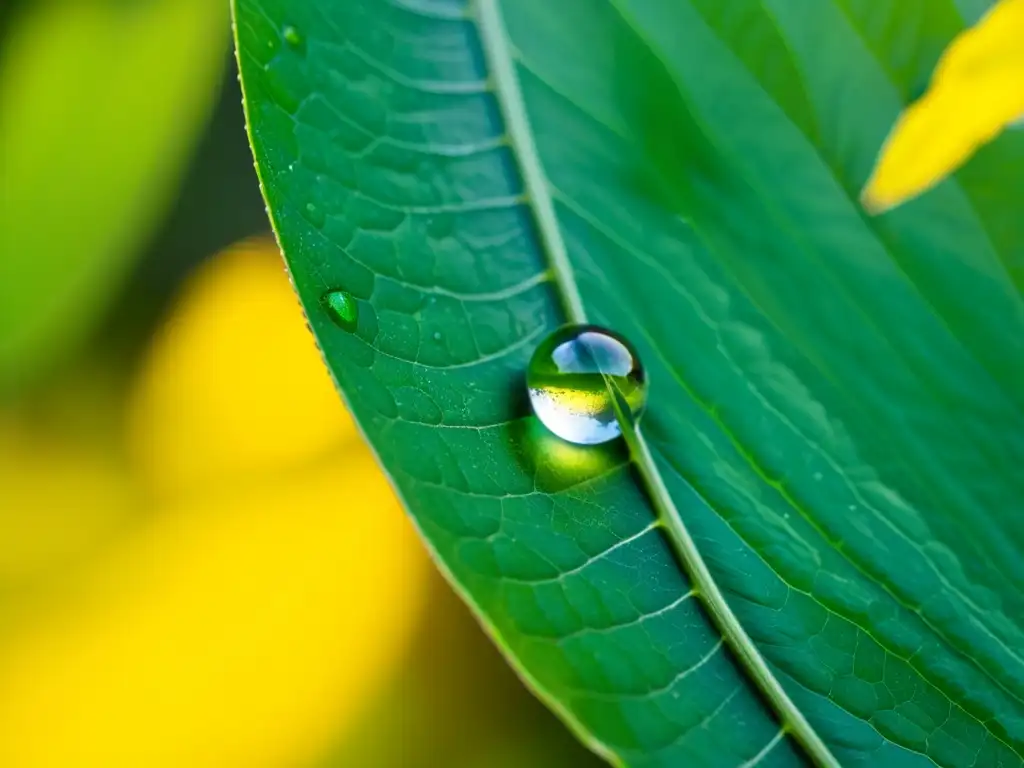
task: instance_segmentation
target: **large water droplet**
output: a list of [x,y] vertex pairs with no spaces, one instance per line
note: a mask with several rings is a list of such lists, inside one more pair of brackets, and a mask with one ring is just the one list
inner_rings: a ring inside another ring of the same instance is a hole
[[330,290],[321,297],[321,304],[333,322],[342,329],[348,331],[354,331],[357,325],[358,317],[358,304],[352,295],[342,290]]
[[621,427],[616,417],[615,398],[623,415],[634,420],[640,415],[646,403],[647,391],[646,375],[631,344],[619,335],[597,326],[589,325],[566,326],[551,334],[539,345],[530,362],[527,374],[527,385],[533,410],[548,429],[566,441],[578,444],[596,444],[606,442],[621,435]]

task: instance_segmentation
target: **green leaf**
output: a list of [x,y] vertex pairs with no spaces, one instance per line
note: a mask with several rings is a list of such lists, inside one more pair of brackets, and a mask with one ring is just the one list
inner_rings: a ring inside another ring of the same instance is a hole
[[122,283],[132,258],[170,198],[213,99],[223,64],[228,9],[211,0],[46,0],[27,4],[10,29],[0,57],[0,391],[18,387],[51,368],[87,336]]
[[[943,47],[965,24],[953,0],[504,0],[349,0],[236,0],[237,38],[251,137],[269,207],[300,297],[335,378],[440,564],[530,686],[598,753],[629,766],[845,765],[1008,766],[1024,763],[1024,471],[1024,135],[1008,132],[948,182],[902,209],[873,220],[855,202],[896,114],[924,86]],[[575,448],[544,435],[524,403],[523,373],[535,344],[563,321],[585,317],[630,337],[647,364],[652,392],[641,430],[606,448]],[[334,326],[317,301],[329,288],[347,291],[359,304],[356,330]],[[347,508],[339,488],[339,514],[373,514]]]

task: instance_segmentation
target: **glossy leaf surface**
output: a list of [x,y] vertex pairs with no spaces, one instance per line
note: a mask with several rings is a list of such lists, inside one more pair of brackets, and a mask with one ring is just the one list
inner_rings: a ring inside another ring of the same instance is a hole
[[[923,90],[936,59],[980,3],[751,0],[525,0],[467,3],[438,0],[236,0],[238,44],[251,136],[270,209],[299,293],[335,378],[439,561],[527,681],[597,752],[628,766],[800,765],[810,760],[706,614],[652,510],[649,492],[621,447],[577,449],[546,437],[527,412],[522,376],[536,344],[571,315],[575,290],[588,319],[624,334],[638,349],[652,382],[643,428],[659,474],[717,583],[781,686],[842,765],[1019,766],[1024,754],[1024,528],[1024,389],[1024,135],[1009,132],[978,155],[961,173],[913,203],[877,219],[866,216],[856,200],[898,111]],[[333,324],[318,303],[324,292],[341,289],[360,303],[354,332]],[[560,242],[573,276],[558,267]]]

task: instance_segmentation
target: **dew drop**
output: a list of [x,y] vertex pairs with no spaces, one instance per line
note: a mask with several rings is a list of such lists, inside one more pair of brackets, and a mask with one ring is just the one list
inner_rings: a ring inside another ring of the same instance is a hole
[[302,50],[304,43],[304,39],[302,35],[296,27],[289,25],[282,28],[282,36],[285,42],[294,50]]
[[613,397],[617,399],[622,412],[634,421],[643,412],[647,396],[646,374],[632,345],[618,334],[594,325],[577,325],[562,327],[546,338],[532,355],[527,374],[527,386],[532,407],[541,422],[552,432],[568,442],[589,445],[607,442],[621,435],[621,426],[617,420]]
[[342,290],[330,290],[321,297],[321,304],[333,322],[339,327],[347,331],[354,331],[357,325],[358,315],[358,304],[352,295]]
[[435,331],[433,334],[433,339],[436,341],[441,341],[443,335],[439,332]]
[[305,207],[307,214],[307,220],[317,228],[322,228],[325,222],[325,215],[322,209],[312,202],[308,202]]

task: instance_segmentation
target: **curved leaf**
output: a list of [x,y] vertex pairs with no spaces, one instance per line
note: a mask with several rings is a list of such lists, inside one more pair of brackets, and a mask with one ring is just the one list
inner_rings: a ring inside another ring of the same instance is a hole
[[[965,25],[951,0],[793,3],[788,0],[509,0],[501,5],[437,0],[236,0],[238,48],[253,146],[270,209],[295,282],[329,366],[440,563],[530,685],[601,755],[630,766],[830,763],[815,737],[844,765],[1020,765],[1024,754],[1024,599],[1019,592],[1024,443],[1024,223],[1024,140],[1010,133],[988,147],[953,181],[897,212],[871,220],[856,200],[894,115],[923,87],[944,45]],[[641,435],[603,449],[578,449],[545,436],[525,409],[522,376],[535,343],[564,321],[585,315],[632,338],[650,370],[651,400]],[[317,302],[330,289],[346,290],[360,305],[354,332],[333,325]]]

